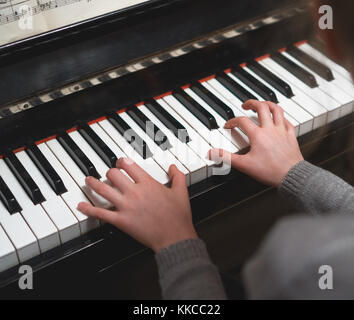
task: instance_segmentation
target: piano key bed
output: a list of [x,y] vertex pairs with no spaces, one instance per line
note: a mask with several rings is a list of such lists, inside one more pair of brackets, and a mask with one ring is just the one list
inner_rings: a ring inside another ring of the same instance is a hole
[[239,128],[231,131],[223,128],[226,121],[234,117],[245,116],[258,123],[257,115],[252,111],[242,110],[242,103],[249,99],[268,100],[278,103],[283,107],[286,118],[294,125],[298,138],[353,113],[354,91],[350,74],[344,69],[305,41],[271,55],[263,56],[239,65],[233,65],[228,69],[191,83],[155,98],[150,97],[143,102],[119,111],[111,113],[100,119],[85,123],[40,142],[27,145],[21,149],[4,154],[0,160],[0,274],[30,259],[36,258],[102,227],[100,223],[85,216],[76,209],[79,201],[87,201],[99,206],[111,208],[111,204],[85,186],[85,177],[93,176],[107,183],[106,172],[115,165],[116,160],[121,157],[130,157],[159,182],[167,185],[169,181],[167,173],[169,166],[175,164],[185,175],[187,184],[191,190],[200,183],[212,177],[215,163],[206,157],[210,148],[223,148],[233,153],[244,152],[249,146],[248,138]]

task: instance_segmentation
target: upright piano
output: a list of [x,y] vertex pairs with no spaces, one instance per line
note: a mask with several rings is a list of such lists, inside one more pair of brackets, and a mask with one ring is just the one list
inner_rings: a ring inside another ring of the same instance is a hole
[[[225,211],[239,203],[252,203],[253,212],[265,210],[257,197],[270,189],[233,169],[226,175],[215,174],[217,165],[205,157],[211,147],[221,147],[235,153],[247,152],[250,143],[241,130],[228,131],[223,128],[224,122],[236,116],[245,116],[257,123],[256,113],[242,109],[241,104],[248,99],[268,100],[281,104],[287,118],[293,125],[306,158],[325,167],[328,160],[345,158],[345,165],[337,165],[337,173],[351,182],[349,158],[353,153],[353,119],[354,92],[350,73],[341,64],[330,59],[322,42],[313,35],[314,24],[309,1],[281,0],[246,1],[178,0],[149,0],[46,32],[5,44],[0,47],[0,298],[55,297],[135,297],[130,293],[119,293],[119,283],[115,284],[118,292],[105,293],[104,288],[115,278],[135,277],[136,273],[144,274],[143,268],[126,267],[122,276],[118,266],[134,261],[139,264],[144,258],[152,260],[152,253],[129,237],[113,227],[85,217],[76,208],[80,200],[103,206],[111,205],[85,187],[85,177],[91,175],[104,181],[107,170],[115,165],[116,159],[128,155],[161,183],[168,184],[167,172],[169,165],[175,164],[186,176],[195,223],[199,225],[217,216],[219,227]],[[34,289],[22,291],[18,285],[20,265],[30,265],[34,273]],[[156,274],[145,272],[146,283],[156,282]],[[244,233],[252,234],[251,225],[243,223]],[[269,223],[259,218],[258,227]],[[240,259],[234,269],[240,267],[244,261]],[[228,254],[244,256],[241,251]],[[252,244],[245,242],[240,245],[245,248]],[[47,1],[52,6],[58,1]],[[218,254],[213,261],[218,265]],[[221,235],[224,229],[216,229]]]

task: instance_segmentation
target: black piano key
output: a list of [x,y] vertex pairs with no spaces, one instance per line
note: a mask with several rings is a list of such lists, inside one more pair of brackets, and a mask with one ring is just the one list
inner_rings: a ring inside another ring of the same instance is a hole
[[3,203],[10,214],[13,214],[21,211],[22,209],[13,194],[4,181],[0,175],[0,199]]
[[247,63],[247,67],[249,68],[259,76],[265,81],[275,88],[285,96],[288,98],[293,98],[294,94],[289,84],[288,84],[273,73],[271,71],[255,61],[250,61],[252,62]]
[[143,159],[151,158],[152,154],[145,141],[116,113],[110,113],[108,116],[108,120],[115,128],[125,139]]
[[190,88],[190,89],[209,105],[212,108],[222,117],[227,121],[235,117],[233,110],[229,107],[222,101],[203,86],[199,83],[193,83]]
[[100,179],[101,177],[92,163],[89,159],[83,152],[66,132],[62,133],[61,133],[57,139],[62,146],[78,166],[85,175],[86,176],[91,176],[97,179]]
[[174,118],[160,105],[155,100],[151,100],[147,102],[146,101],[145,105],[167,128],[171,130],[174,134],[181,142],[186,143],[190,142],[191,140],[188,133],[187,129],[179,122]]
[[172,146],[169,141],[166,135],[154,124],[153,124],[151,120],[145,116],[145,114],[140,111],[138,107],[133,107],[127,110],[128,115],[146,132],[146,133],[162,150],[166,150],[171,148]]
[[314,58],[306,53],[295,46],[291,46],[287,51],[287,52],[306,66],[314,72],[323,78],[328,81],[330,81],[334,80],[334,77],[332,72],[331,69]]
[[231,68],[231,73],[235,76],[254,91],[263,98],[267,101],[271,101],[275,103],[279,102],[274,92],[254,77],[241,67],[240,66],[236,66],[236,67]]
[[309,72],[305,70],[295,63],[280,53],[276,53],[271,56],[271,58],[288,71],[311,88],[319,87],[318,86],[317,82],[314,76]]
[[213,115],[212,115],[197,102],[193,99],[181,89],[178,89],[173,91],[173,96],[187,109],[198,119],[210,130],[217,129],[219,128],[217,124],[216,120]]
[[250,99],[257,100],[257,98],[237,83],[224,73],[221,73],[217,74],[216,79],[217,80],[225,87],[241,100],[243,102],[245,102]]
[[33,143],[28,146],[26,150],[27,153],[34,163],[45,178],[48,183],[57,195],[60,195],[68,191],[67,190],[62,180],[55,170],[48,161],[37,146],[37,145]]
[[32,201],[35,205],[39,204],[45,201],[45,199],[41,192],[39,188],[30,175],[12,151],[5,155],[5,161],[21,185]]
[[79,125],[79,132],[88,143],[96,152],[104,162],[109,168],[114,168],[116,167],[117,157],[114,153],[106,144],[87,123],[86,123]]

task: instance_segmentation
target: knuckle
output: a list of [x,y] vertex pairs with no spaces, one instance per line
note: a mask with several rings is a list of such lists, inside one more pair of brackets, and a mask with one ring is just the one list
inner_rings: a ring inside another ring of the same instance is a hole
[[248,118],[244,116],[239,117],[237,118],[239,123],[244,123],[248,121]]
[[269,110],[269,107],[267,103],[263,102],[261,102],[258,107],[259,111],[264,111]]

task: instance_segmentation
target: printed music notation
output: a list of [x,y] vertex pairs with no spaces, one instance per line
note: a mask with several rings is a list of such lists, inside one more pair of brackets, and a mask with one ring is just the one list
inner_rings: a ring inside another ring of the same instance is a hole
[[104,14],[132,6],[150,0],[0,0],[0,46],[14,41],[62,27],[88,19]]
[[44,11],[53,9],[78,2],[84,1],[86,2],[90,2],[90,0],[54,0],[50,1],[40,0],[0,0],[0,24],[4,24],[13,22],[17,20],[26,15],[27,11],[25,6],[31,7],[32,15],[36,15],[41,13]]

